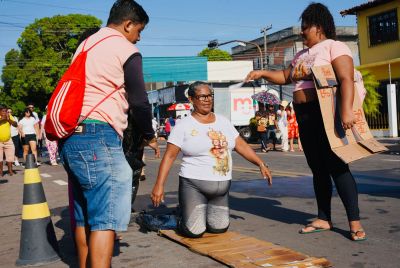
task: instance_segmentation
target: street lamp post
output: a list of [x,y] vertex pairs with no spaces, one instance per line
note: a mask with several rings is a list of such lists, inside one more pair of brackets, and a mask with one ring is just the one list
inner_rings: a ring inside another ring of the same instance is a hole
[[[213,39],[215,40],[211,40],[208,44],[208,48],[213,49],[226,44],[237,42],[239,45],[244,46],[247,44],[255,46],[258,50],[260,54],[260,69],[263,70],[264,70],[263,57],[262,51],[259,45],[253,42],[251,42],[240,40],[233,40],[220,43],[219,43],[217,39]],[[253,108],[255,112],[256,110],[256,103],[254,99],[253,101]],[[255,88],[253,85],[253,95],[255,95]]]
[[264,68],[263,60],[263,56],[261,48],[259,45],[253,42],[246,41],[240,40],[233,40],[220,43],[219,43],[217,39],[209,41],[208,46],[208,48],[212,49],[224,45],[231,43],[237,42],[239,45],[244,46],[247,44],[255,46],[260,54],[260,67],[262,71]]

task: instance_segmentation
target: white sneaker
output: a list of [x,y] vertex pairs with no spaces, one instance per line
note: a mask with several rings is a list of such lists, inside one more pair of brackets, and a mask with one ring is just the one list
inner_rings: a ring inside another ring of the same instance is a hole
[[16,166],[20,166],[22,165],[18,162],[20,161],[14,161],[14,165]]
[[39,162],[35,163],[38,165],[36,166],[41,166],[41,163]]

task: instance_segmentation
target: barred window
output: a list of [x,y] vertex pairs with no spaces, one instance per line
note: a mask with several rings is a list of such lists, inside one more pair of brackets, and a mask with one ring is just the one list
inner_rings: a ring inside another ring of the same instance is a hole
[[369,25],[369,31],[370,45],[372,46],[390,42],[399,40],[398,25],[397,8],[392,10],[388,11],[372,16],[368,17]]

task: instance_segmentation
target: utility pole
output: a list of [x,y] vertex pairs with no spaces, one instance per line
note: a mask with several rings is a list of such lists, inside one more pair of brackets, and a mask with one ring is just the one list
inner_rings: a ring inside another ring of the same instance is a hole
[[265,27],[261,29],[260,33],[262,33],[264,37],[264,62],[265,68],[261,68],[263,69],[267,69],[269,62],[267,52],[267,31],[273,28],[271,23],[270,25]]

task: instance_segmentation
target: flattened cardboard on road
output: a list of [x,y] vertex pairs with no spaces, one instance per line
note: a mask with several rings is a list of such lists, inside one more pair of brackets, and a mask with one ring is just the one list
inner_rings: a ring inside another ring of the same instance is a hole
[[311,257],[287,248],[282,247],[266,241],[261,240],[234,232],[228,232],[221,234],[215,234],[205,233],[203,237],[194,239],[181,236],[173,230],[160,230],[160,234],[167,237],[172,240],[186,246],[191,250],[197,253],[208,256],[231,267],[243,268],[270,267],[304,268],[331,267],[330,262],[324,258]]
[[314,76],[314,82],[316,87],[325,129],[329,142],[333,152],[346,163],[361,159],[372,155],[381,152],[389,150],[374,139],[368,126],[358,92],[358,88],[359,84],[354,83],[355,95],[354,93],[353,111],[356,121],[352,129],[345,130],[342,126],[342,121],[340,115],[340,102],[336,100],[340,97],[340,92],[337,90],[338,84],[332,65],[315,66],[311,68]]

